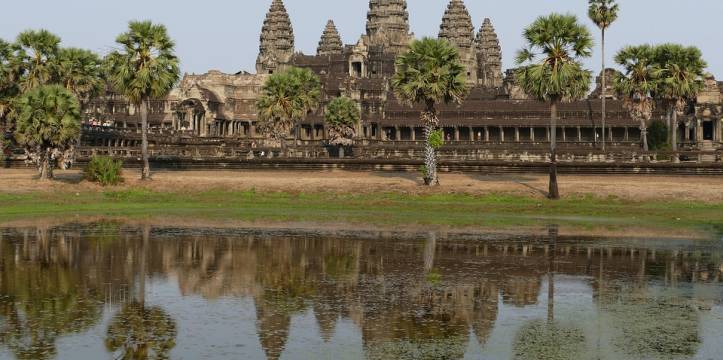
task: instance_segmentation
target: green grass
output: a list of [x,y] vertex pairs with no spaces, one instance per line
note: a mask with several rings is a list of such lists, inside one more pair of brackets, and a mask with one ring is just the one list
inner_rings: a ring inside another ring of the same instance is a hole
[[637,202],[614,198],[600,198],[592,196],[569,197],[556,202],[529,197],[495,194],[479,196],[460,194],[415,195],[396,193],[354,194],[320,193],[300,193],[211,190],[203,192],[159,192],[142,189],[131,190],[72,192],[40,192],[21,194],[0,194],[0,223],[29,218],[89,216],[130,217],[167,216],[205,220],[268,221],[278,222],[293,221],[328,223],[345,223],[388,226],[413,224],[464,227],[484,226],[489,227],[533,226],[554,223],[563,225],[619,227],[632,226],[679,229],[691,229],[723,232],[723,203],[706,203],[679,201],[653,201]]

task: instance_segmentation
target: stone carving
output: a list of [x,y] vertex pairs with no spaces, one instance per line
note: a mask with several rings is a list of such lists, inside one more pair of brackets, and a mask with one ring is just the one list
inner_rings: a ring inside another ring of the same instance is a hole
[[329,20],[324,31],[320,40],[319,45],[317,49],[317,55],[322,56],[337,55],[341,55],[343,51],[343,44],[341,38],[333,21]]
[[501,47],[494,28],[489,18],[485,18],[476,39],[477,51],[477,69],[478,85],[488,88],[500,88],[503,84]]
[[259,54],[256,65],[257,73],[262,74],[269,74],[286,64],[288,64],[294,52],[294,34],[290,19],[282,0],[273,0],[264,22],[260,37],[260,43]]
[[470,15],[462,0],[451,0],[442,19],[440,27],[439,38],[447,40],[458,49],[461,61],[467,70],[468,83],[475,85],[477,76],[477,63],[475,53],[475,47],[474,26]]
[[380,45],[385,47],[387,51],[396,54],[403,52],[413,38],[409,30],[409,15],[406,0],[370,0],[369,10],[367,15],[366,36],[369,45]]
[[[614,85],[614,81],[617,74],[620,72],[614,69],[608,68],[605,70],[606,82],[606,99],[618,99],[619,97],[615,89]],[[596,78],[596,86],[594,90],[591,94],[591,98],[595,98],[597,99],[601,98],[602,90],[601,92],[602,86],[601,87],[602,79],[602,71]]]

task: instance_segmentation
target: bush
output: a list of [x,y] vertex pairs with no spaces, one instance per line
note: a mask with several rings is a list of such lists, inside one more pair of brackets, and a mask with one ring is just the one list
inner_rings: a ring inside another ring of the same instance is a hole
[[444,134],[443,130],[439,129],[432,131],[429,135],[428,142],[431,147],[436,150],[440,148],[444,145]]
[[651,151],[668,150],[670,147],[668,143],[668,128],[664,121],[658,120],[654,120],[650,125],[648,129],[648,146]]
[[122,166],[123,164],[121,160],[115,160],[107,156],[93,156],[84,171],[86,179],[93,182],[97,182],[104,186],[115,185],[123,182],[122,173]]

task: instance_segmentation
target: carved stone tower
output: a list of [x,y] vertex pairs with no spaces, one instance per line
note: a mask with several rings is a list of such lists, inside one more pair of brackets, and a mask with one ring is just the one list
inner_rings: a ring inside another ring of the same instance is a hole
[[503,85],[502,63],[501,48],[497,35],[490,19],[485,18],[476,39],[477,47],[478,85],[490,88],[497,88]]
[[407,8],[406,0],[370,0],[369,10],[367,15],[366,38],[368,45],[383,45],[388,52],[397,54],[403,52],[409,44],[413,37],[409,30],[409,16]]
[[458,49],[461,61],[467,70],[467,75],[468,83],[472,84],[476,84],[477,72],[477,62],[475,54],[474,27],[471,17],[467,9],[462,0],[451,0],[444,14],[440,27],[439,38],[447,40]]
[[269,74],[289,63],[294,52],[294,34],[290,19],[282,0],[273,0],[264,22],[260,37],[260,42],[259,55],[257,59],[256,66],[257,73],[262,74]]
[[317,55],[323,56],[334,55],[342,54],[343,48],[343,44],[341,38],[333,21],[329,20],[323,33],[320,40],[319,45],[317,49]]

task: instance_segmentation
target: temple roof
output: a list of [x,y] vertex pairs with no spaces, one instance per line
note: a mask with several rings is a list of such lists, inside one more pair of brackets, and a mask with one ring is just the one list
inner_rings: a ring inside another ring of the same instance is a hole
[[409,30],[409,15],[406,0],[370,0],[366,29],[368,39],[371,45],[383,45],[393,52],[401,52],[408,44],[411,38]]
[[486,63],[501,64],[502,59],[501,56],[501,48],[498,37],[492,24],[490,18],[485,18],[483,23],[477,35],[476,41],[477,45],[477,51]]
[[329,20],[321,37],[317,51],[317,55],[329,55],[342,54],[343,50],[343,44],[341,38],[335,25],[333,21]]
[[440,27],[439,38],[445,39],[461,49],[469,49],[473,47],[474,41],[474,28],[471,17],[467,9],[462,0],[451,0],[444,14]]
[[279,61],[285,62],[293,55],[294,49],[294,34],[291,22],[289,16],[282,0],[273,0],[264,22],[261,33],[260,38],[259,58],[266,57],[272,57]]

